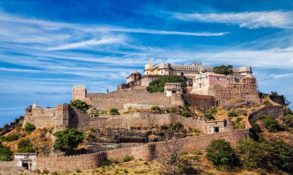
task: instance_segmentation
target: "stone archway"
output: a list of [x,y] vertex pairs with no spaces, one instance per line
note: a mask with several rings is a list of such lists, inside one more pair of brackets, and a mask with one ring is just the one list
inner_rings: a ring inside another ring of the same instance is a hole
[[37,154],[35,153],[17,153],[14,155],[14,159],[16,162],[18,167],[20,167],[24,168],[28,170],[35,170],[36,168],[36,162]]

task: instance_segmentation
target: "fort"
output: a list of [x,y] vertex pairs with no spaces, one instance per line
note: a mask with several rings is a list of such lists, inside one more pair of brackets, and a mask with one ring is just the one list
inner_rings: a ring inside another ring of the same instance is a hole
[[[56,171],[60,172],[90,169],[98,167],[104,159],[120,161],[126,156],[131,156],[136,159],[151,160],[164,155],[166,145],[171,143],[172,139],[164,141],[157,133],[161,128],[179,123],[186,129],[199,131],[200,135],[186,135],[176,140],[185,145],[180,148],[180,152],[188,152],[198,150],[203,150],[212,140],[222,138],[233,144],[240,140],[249,137],[250,121],[256,118],[260,115],[269,113],[277,116],[283,114],[283,109],[281,105],[268,106],[260,106],[260,101],[257,89],[257,83],[256,79],[253,75],[251,67],[247,67],[233,68],[229,74],[223,74],[215,72],[213,67],[206,67],[200,64],[182,65],[175,65],[167,63],[163,63],[156,65],[147,62],[144,69],[144,76],[137,71],[130,74],[127,78],[125,83],[117,86],[117,90],[105,93],[96,93],[88,92],[84,85],[74,85],[72,91],[72,101],[82,101],[90,105],[90,109],[85,111],[68,104],[60,104],[53,108],[42,108],[35,104],[28,108],[25,116],[18,119],[13,123],[4,127],[0,131],[4,134],[10,131],[17,125],[24,124],[28,122],[32,124],[37,128],[52,128],[54,132],[69,128],[74,128],[80,131],[85,132],[89,130],[93,130],[98,134],[108,137],[109,142],[116,142],[124,140],[139,143],[139,147],[127,143],[123,146],[112,149],[98,149],[87,154],[68,156],[53,154],[46,157],[40,157],[35,154],[16,154],[14,163],[6,163],[7,166],[23,166],[25,161],[26,168],[30,170],[48,170],[52,172]],[[247,120],[244,129],[235,129],[234,124],[229,118],[218,120],[207,119],[201,116],[185,116],[175,111],[179,110],[186,110],[186,107],[191,107],[203,111],[213,108],[230,105],[234,105],[248,101],[249,104],[256,104],[260,107],[247,116]],[[183,78],[187,87],[183,87],[181,83],[177,82],[168,82],[164,84],[164,90],[160,92],[149,92],[148,88],[153,81],[167,76],[175,76]],[[127,133],[119,136],[119,139],[113,136],[116,131]],[[116,109],[119,115],[106,112],[112,109]],[[5,166],[0,164],[0,172]],[[151,111],[157,108],[162,111]],[[92,115],[92,111],[96,111],[97,114]],[[154,135],[158,140],[153,139]]]

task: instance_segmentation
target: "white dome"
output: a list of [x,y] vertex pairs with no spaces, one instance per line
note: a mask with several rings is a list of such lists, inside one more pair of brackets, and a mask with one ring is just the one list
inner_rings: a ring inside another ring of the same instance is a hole
[[153,64],[149,62],[145,65],[145,70],[149,69],[153,69]]

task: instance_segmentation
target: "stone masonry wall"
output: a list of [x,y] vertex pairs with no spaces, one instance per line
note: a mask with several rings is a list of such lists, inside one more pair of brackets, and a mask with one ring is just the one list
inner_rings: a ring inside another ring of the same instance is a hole
[[216,105],[216,104],[215,100],[213,96],[202,95],[192,94],[184,94],[183,97],[185,101],[188,105],[194,106],[199,108],[208,109]]
[[234,85],[230,85],[227,87],[216,86],[211,90],[214,92],[215,96],[214,96],[218,103],[218,105],[224,105],[228,103],[233,103],[243,101],[250,101],[256,103],[260,103],[260,99],[259,99],[257,90],[255,85],[239,84],[232,84]]
[[31,112],[26,114],[25,118],[25,122],[29,122],[33,124],[38,128],[54,128],[58,130],[66,128],[76,128],[82,131],[92,128],[95,129],[118,128],[140,128],[159,127],[163,125],[168,125],[175,122],[178,122],[182,124],[187,128],[198,128],[201,132],[205,132],[206,125],[204,120],[190,118],[186,118],[175,114],[170,113],[166,114],[142,113],[122,114],[120,115],[106,116],[90,117],[85,113],[75,108],[72,108],[68,105],[59,105],[55,108],[44,109],[42,108],[34,108]]
[[47,170],[51,172],[64,172],[68,171],[68,172],[72,171],[81,170],[92,169],[98,167],[100,164],[101,160],[105,159],[106,157],[104,152],[100,152],[102,153],[86,154],[74,156],[59,156],[45,157],[41,157],[37,158],[37,169],[42,170]]
[[110,93],[106,94],[98,93],[92,94],[90,92],[87,96],[85,101],[89,104],[97,108],[98,109],[104,110],[108,110],[112,108],[123,109],[123,104],[130,103],[144,104],[155,105],[162,107],[168,107],[172,106],[170,98],[166,97],[164,93],[149,93],[147,90],[143,89],[134,89],[130,90],[122,90],[114,91]]
[[70,122],[69,120],[70,120],[69,116],[70,108],[68,104],[67,104],[58,105],[58,106],[54,108],[42,108],[38,107],[34,108],[31,109],[31,112],[27,112],[25,116],[24,123],[29,122],[33,124],[38,128],[50,128],[63,129],[68,127]]
[[282,106],[264,106],[255,111],[250,114],[249,113],[248,120],[251,121],[258,119],[260,117],[269,115],[275,118],[280,117],[278,116],[284,115],[284,110]]
[[91,128],[95,129],[118,128],[140,128],[159,127],[163,125],[168,125],[175,122],[178,122],[182,124],[187,128],[196,128],[200,130],[201,132],[205,132],[205,122],[206,121],[197,119],[187,118],[173,114],[162,114],[142,113],[135,113],[131,114],[124,114],[112,116],[101,116],[94,118],[86,117],[81,115],[77,115],[83,117],[78,120],[82,122],[83,123],[78,123],[77,128],[81,130],[85,130]]
[[[168,155],[168,147],[172,146],[173,142],[172,140],[167,142],[161,142],[151,143],[136,147],[131,147],[123,148],[96,153],[74,156],[61,156],[42,158],[37,158],[37,169],[42,170],[46,169],[51,172],[58,171],[56,172],[73,171],[80,170],[91,169],[95,168],[99,166],[101,161],[106,158],[112,160],[118,161],[122,161],[126,156],[133,156],[135,159],[150,160]],[[180,152],[188,152],[205,149],[209,145],[212,140],[219,139],[224,139],[229,142],[233,145],[237,143],[241,139],[248,138],[248,130],[238,130],[231,132],[208,135],[196,136],[179,139],[175,142],[180,145]]]

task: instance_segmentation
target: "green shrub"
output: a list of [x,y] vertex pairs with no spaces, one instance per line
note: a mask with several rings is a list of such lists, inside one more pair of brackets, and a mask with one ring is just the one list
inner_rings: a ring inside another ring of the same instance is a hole
[[227,113],[228,117],[236,117],[240,115],[235,111],[230,111]]
[[269,132],[276,132],[280,130],[280,126],[278,122],[271,116],[265,116],[261,117],[261,119],[263,122],[266,129],[268,129]]
[[293,127],[293,115],[289,114],[285,116],[283,116],[281,117],[281,121],[284,122],[282,123],[288,127]]
[[173,106],[172,108],[171,106],[171,111],[172,113],[176,113],[177,111],[177,107]]
[[272,104],[270,102],[266,100],[267,101],[265,101],[262,103],[266,106],[268,106]]
[[5,136],[5,139],[4,140],[8,142],[11,142],[19,139],[20,137],[20,135],[18,134],[12,134]]
[[249,129],[249,134],[250,138],[251,138],[256,141],[261,141],[263,139],[261,133],[261,129],[259,125],[257,124],[255,123],[257,122],[253,122],[251,123],[252,127],[252,128]]
[[18,152],[21,153],[34,153],[35,151],[31,142],[29,139],[22,139],[24,140],[20,140],[18,144]]
[[44,169],[43,172],[43,174],[49,174],[50,172],[46,169]]
[[172,123],[170,126],[171,129],[175,131],[180,131],[184,130],[184,127],[181,123],[177,122],[176,123]]
[[159,128],[162,130],[168,130],[169,127],[167,125],[163,125]]
[[215,66],[213,69],[213,72],[217,74],[221,74],[228,75],[233,73],[233,66],[229,65],[223,65],[219,66]]
[[179,114],[182,116],[187,117],[191,117],[192,115],[192,113],[190,111],[184,110]]
[[265,146],[262,148],[265,148],[269,156],[267,159],[272,162],[269,164],[271,164],[278,167],[281,170],[293,173],[293,149],[292,145],[290,145],[284,142],[284,141],[274,139],[266,142],[265,141]]
[[154,113],[161,113],[161,108],[158,106],[152,106],[151,108],[151,112]]
[[34,125],[28,122],[27,121],[24,127],[24,131],[28,133],[29,133],[33,132],[36,128]]
[[164,89],[165,83],[181,83],[182,88],[185,88],[187,86],[186,81],[184,77],[176,76],[165,76],[167,77],[163,76],[165,77],[160,77],[160,78],[151,82],[147,88],[148,91],[152,93],[157,92],[164,92]]
[[101,161],[100,166],[108,166],[112,164],[112,163],[109,159],[105,159]]
[[90,105],[89,105],[85,102],[81,100],[74,100],[70,102],[70,105],[77,108],[78,109],[82,110],[80,111],[85,111],[89,109],[90,107]]
[[235,122],[235,126],[234,127],[238,129],[242,129],[245,128],[245,127],[241,121],[242,121],[242,118],[238,118],[240,117],[236,118]]
[[115,108],[111,108],[109,112],[111,116],[112,115],[120,115],[119,111],[117,111],[119,110]]
[[213,114],[217,113],[217,108],[213,107],[211,107],[210,109],[209,107],[208,113]]
[[265,154],[263,150],[263,145],[258,142],[251,140],[241,140],[238,144],[237,149],[242,156],[243,159],[242,160],[243,164],[245,167],[250,169],[260,167],[263,165],[264,157]]
[[54,133],[54,135],[56,138],[56,139],[53,146],[55,150],[59,150],[66,153],[66,154],[70,154],[74,152],[75,148],[83,141],[84,137],[83,133],[76,130],[76,129],[70,128],[72,129],[66,129],[62,131],[57,131],[59,132]]
[[12,160],[12,152],[9,147],[8,147],[1,145],[0,146],[0,161],[7,161]]
[[238,159],[234,151],[230,145],[229,143],[222,139],[218,139],[220,140],[214,140],[210,143],[206,149],[207,152],[206,157],[209,161],[210,161],[216,166],[222,168],[229,168],[227,169],[233,168],[238,165]]
[[134,159],[134,157],[132,156],[125,156],[123,160],[123,162],[128,162]]
[[207,120],[215,120],[215,117],[210,113],[205,113],[204,116]]

